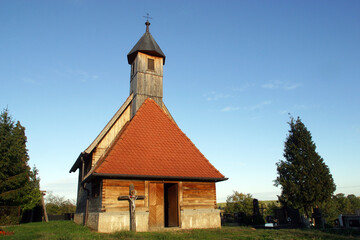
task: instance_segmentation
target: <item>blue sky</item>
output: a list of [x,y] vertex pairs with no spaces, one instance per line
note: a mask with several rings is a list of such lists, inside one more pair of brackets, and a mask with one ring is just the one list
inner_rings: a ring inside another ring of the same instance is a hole
[[235,190],[253,195],[262,200],[276,199],[281,190],[272,185],[277,174],[275,163],[281,159],[288,130],[289,112],[295,117],[299,116],[312,134],[317,150],[329,167],[337,186],[337,192],[360,195],[359,171],[360,167],[359,147],[360,143],[360,27],[360,1],[101,1],[75,0],[53,1],[18,1],[2,0],[0,4],[0,108],[8,107],[12,116],[26,127],[31,166],[35,165],[39,170],[42,189],[70,198],[76,199],[77,173],[69,174],[69,170],[81,151],[85,150],[129,95],[130,68],[125,57],[145,31],[145,15],[150,12],[151,20],[150,31],[167,57],[164,72],[164,101],[179,126],[216,168],[230,179],[217,184],[217,199],[222,202]]

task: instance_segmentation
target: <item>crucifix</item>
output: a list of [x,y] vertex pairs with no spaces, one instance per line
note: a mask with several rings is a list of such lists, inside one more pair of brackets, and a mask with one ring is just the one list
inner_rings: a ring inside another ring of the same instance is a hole
[[132,184],[130,184],[129,189],[129,195],[121,196],[117,197],[119,201],[123,200],[127,200],[129,201],[130,209],[130,231],[136,232],[136,223],[135,206],[135,201],[138,199],[145,199],[145,196],[141,195],[136,195],[137,191],[134,189],[134,185]]

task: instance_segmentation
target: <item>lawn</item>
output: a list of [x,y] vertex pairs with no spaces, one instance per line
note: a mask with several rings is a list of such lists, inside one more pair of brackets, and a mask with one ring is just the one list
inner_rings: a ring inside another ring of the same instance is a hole
[[[319,239],[339,240],[344,239],[360,239],[359,231],[347,232],[346,236],[334,233],[327,233],[317,230],[299,230],[283,229],[279,230],[271,229],[255,229],[248,227],[224,227],[220,229],[194,230],[183,230],[167,232],[152,232],[142,233],[120,232],[112,234],[102,234],[91,231],[87,228],[79,225],[77,225],[70,221],[53,221],[48,223],[43,222],[24,224],[18,226],[4,227],[1,229],[14,234],[12,235],[0,236],[0,239],[56,239],[60,240],[83,239],[101,239],[103,240],[118,239],[188,239],[260,239],[279,240],[284,239],[312,239],[310,240]],[[355,234],[358,236],[351,236],[351,234]]]

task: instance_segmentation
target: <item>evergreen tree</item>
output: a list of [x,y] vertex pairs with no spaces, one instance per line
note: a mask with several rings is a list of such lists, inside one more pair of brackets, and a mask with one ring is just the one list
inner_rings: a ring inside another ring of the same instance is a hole
[[278,176],[275,181],[275,186],[281,186],[282,191],[279,200],[283,205],[287,205],[296,208],[303,209],[307,217],[309,217],[309,210],[330,199],[336,188],[328,167],[324,162],[324,161],[316,151],[316,146],[312,139],[311,133],[307,129],[298,116],[296,121],[291,117],[289,134],[285,142],[284,155],[285,160],[281,160],[276,164]]
[[0,116],[0,205],[11,206],[21,206],[24,208],[30,208],[34,207],[38,204],[40,199],[39,182],[40,181],[36,179],[37,171],[35,167],[32,171],[28,165],[29,158],[26,147],[26,143],[27,139],[25,135],[25,128],[21,125],[19,121],[15,124],[13,120],[9,114],[7,109],[4,109]]

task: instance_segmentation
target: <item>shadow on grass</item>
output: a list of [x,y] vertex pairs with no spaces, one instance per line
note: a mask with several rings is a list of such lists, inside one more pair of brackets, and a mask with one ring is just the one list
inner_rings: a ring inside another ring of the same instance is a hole
[[347,236],[360,237],[360,229],[349,229],[333,228],[329,228],[321,231],[325,233],[340,235],[345,236]]

